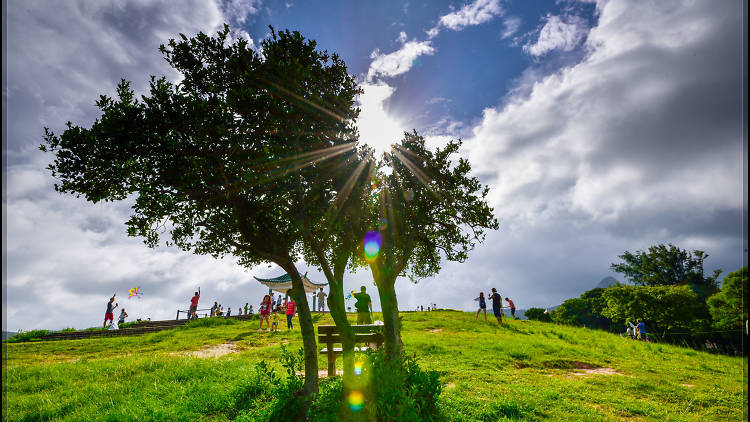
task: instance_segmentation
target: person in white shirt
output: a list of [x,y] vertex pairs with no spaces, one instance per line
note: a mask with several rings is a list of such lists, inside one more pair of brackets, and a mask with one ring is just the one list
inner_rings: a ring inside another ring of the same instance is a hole
[[318,306],[318,311],[321,312],[325,312],[325,300],[327,296],[328,295],[324,292],[322,286],[317,294]]

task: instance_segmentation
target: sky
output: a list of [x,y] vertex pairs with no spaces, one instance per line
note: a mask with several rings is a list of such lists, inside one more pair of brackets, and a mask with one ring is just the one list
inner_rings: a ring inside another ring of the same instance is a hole
[[[46,126],[60,134],[68,121],[87,127],[100,115],[94,104],[100,95],[113,95],[121,78],[131,81],[136,93],[145,95],[150,74],[180,80],[158,52],[159,45],[182,34],[215,33],[227,22],[235,39],[244,38],[256,49],[273,28],[298,30],[322,49],[339,54],[365,92],[359,97],[361,140],[379,148],[398,140],[403,131],[415,129],[434,147],[462,138],[460,154],[471,162],[473,175],[490,188],[489,201],[501,225],[461,263],[445,262],[441,273],[415,283],[400,277],[395,286],[401,311],[427,305],[473,311],[477,294],[495,287],[520,308],[555,306],[592,288],[604,277],[623,278],[609,269],[619,255],[662,243],[707,251],[706,272],[719,268],[726,274],[747,265],[747,8],[742,1],[510,1],[494,0],[421,2],[214,0],[173,1],[29,0],[3,4],[3,330],[85,328],[101,324],[107,300],[114,293],[131,318],[169,319],[187,306],[194,291],[201,287],[200,308],[218,302],[233,309],[247,302],[257,305],[267,290],[252,278],[283,275],[275,264],[242,269],[231,257],[219,260],[164,246],[151,249],[125,231],[132,201],[93,204],[75,196],[56,193],[47,166],[53,157],[38,150]],[[370,272],[363,270],[345,277],[346,290],[367,286],[377,311],[379,302]],[[298,261],[298,268],[315,282],[326,280],[315,268]],[[128,300],[127,290],[140,285],[142,297]]]

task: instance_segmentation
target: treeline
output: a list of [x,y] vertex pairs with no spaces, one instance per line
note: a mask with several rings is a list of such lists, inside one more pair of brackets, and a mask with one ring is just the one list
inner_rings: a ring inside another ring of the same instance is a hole
[[651,246],[648,251],[626,252],[618,257],[623,261],[610,265],[614,271],[623,274],[631,284],[620,284],[605,288],[596,288],[585,292],[579,297],[566,300],[556,309],[549,312],[538,308],[531,308],[524,313],[529,319],[594,328],[616,333],[625,333],[627,323],[640,319],[646,322],[649,337],[658,341],[719,351],[730,354],[746,353],[743,346],[747,340],[748,298],[748,279],[747,266],[727,275],[720,288],[718,280],[721,270],[716,270],[709,276],[704,275],[703,264],[708,255],[704,252],[697,250],[689,252],[670,245]]

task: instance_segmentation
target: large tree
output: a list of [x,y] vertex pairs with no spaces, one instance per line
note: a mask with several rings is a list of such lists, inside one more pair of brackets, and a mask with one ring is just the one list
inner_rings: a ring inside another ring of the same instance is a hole
[[746,328],[745,324],[748,319],[749,294],[748,293],[748,268],[744,267],[739,270],[728,274],[723,280],[721,290],[707,299],[707,301],[713,321],[715,327],[720,329],[729,330]]
[[471,167],[467,159],[456,157],[462,141],[450,141],[445,147],[432,150],[426,147],[424,138],[415,131],[407,134],[385,154],[371,180],[371,206],[368,224],[372,234],[369,239],[381,247],[366,250],[363,240],[359,241],[360,252],[358,256],[365,260],[371,269],[379,294],[383,314],[386,353],[391,357],[397,357],[402,349],[395,283],[398,276],[407,276],[413,281],[436,274],[440,269],[442,259],[463,262],[477,242],[484,241],[486,229],[497,229],[499,225],[486,201],[488,190],[478,179],[470,175]]
[[704,261],[710,256],[702,250],[695,250],[690,252],[681,249],[671,244],[667,245],[660,244],[649,247],[647,251],[638,250],[634,253],[627,251],[619,256],[621,262],[611,264],[610,268],[616,272],[622,273],[629,280],[636,285],[649,286],[687,285],[691,286],[701,300],[705,300],[709,296],[717,291],[717,280],[722,270],[715,270],[711,276],[706,277],[704,273]]
[[172,40],[159,48],[167,62],[184,76],[178,84],[152,77],[149,94],[137,100],[127,81],[120,82],[115,99],[103,96],[96,102],[103,115],[88,129],[70,124],[60,137],[45,128],[45,143],[39,148],[56,154],[49,169],[60,182],[54,188],[60,192],[81,195],[93,202],[134,198],[133,213],[127,223],[129,235],[143,237],[148,246],[157,246],[160,237],[168,233],[167,243],[197,254],[238,256],[240,264],[247,267],[263,262],[275,262],[291,276],[299,311],[305,355],[305,394],[317,392],[317,350],[309,307],[295,262],[301,255],[301,244],[307,230],[306,223],[323,214],[334,195],[328,182],[339,161],[335,157],[356,156],[354,122],[359,110],[354,107],[354,98],[359,89],[339,57],[317,49],[314,41],[306,40],[297,32],[271,30],[271,36],[262,42],[262,55],[250,48],[244,40],[231,41],[227,25],[215,38],[201,33],[195,37]]

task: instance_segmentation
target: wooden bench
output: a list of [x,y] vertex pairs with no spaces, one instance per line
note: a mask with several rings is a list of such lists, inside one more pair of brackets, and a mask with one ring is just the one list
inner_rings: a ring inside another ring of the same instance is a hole
[[[336,373],[335,364],[337,355],[344,353],[342,347],[334,347],[335,344],[341,344],[341,335],[339,329],[334,325],[320,325],[318,328],[318,343],[327,345],[319,353],[328,355],[328,376],[333,377]],[[353,325],[351,326],[355,334],[355,345],[354,351],[364,351],[369,350],[371,344],[375,344],[377,348],[381,347],[384,341],[382,331],[383,325],[367,324],[369,325]],[[360,343],[366,343],[368,346],[357,347],[355,346]]]

